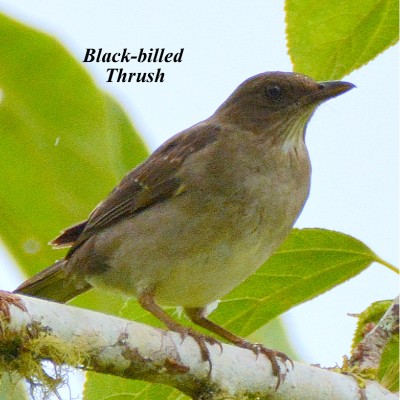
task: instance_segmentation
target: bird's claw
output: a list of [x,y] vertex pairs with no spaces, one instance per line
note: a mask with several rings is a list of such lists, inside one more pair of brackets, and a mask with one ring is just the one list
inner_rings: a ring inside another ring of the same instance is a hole
[[221,348],[221,354],[223,349],[221,342],[214,338],[210,336],[205,335],[190,328],[188,328],[183,326],[179,326],[172,329],[180,335],[182,342],[189,336],[194,340],[195,340],[199,347],[202,361],[208,362],[209,366],[209,376],[212,370],[212,365],[210,353],[207,344],[213,345],[217,345]]
[[[277,377],[277,382],[275,387],[276,391],[279,388],[280,384],[284,382],[286,374],[289,370],[287,366],[288,361],[291,364],[292,370],[294,367],[293,361],[284,353],[274,349],[270,349],[259,343],[253,343],[245,341],[236,344],[239,346],[251,350],[255,353],[257,358],[261,354],[267,357],[271,364],[273,374]],[[278,361],[279,360],[285,365],[286,371],[282,371]]]
[[[23,311],[27,311],[27,310],[21,299],[16,295],[12,293],[6,291],[0,290],[0,322],[2,318],[6,321],[10,321],[10,305],[13,305],[17,307]],[[0,332],[1,330],[1,325],[0,327]]]

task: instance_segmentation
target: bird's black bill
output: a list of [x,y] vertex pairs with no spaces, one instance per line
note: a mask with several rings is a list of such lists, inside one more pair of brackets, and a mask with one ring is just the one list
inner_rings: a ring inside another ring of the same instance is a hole
[[335,97],[344,93],[356,87],[352,83],[341,81],[328,81],[319,83],[318,88],[319,86],[319,92],[315,93],[316,99],[321,101],[329,99]]

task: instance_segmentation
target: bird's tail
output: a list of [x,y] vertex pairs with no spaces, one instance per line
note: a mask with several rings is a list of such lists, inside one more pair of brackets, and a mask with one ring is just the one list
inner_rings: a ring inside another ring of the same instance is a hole
[[63,267],[67,261],[65,259],[61,259],[54,264],[35,275],[24,282],[13,292],[51,300],[63,303],[68,301],[80,294],[89,290],[92,286],[87,283],[77,285],[74,279],[67,276]]

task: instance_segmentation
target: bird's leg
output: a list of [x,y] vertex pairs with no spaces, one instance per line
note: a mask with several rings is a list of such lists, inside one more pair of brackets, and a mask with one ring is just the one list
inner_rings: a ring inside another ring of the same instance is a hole
[[251,350],[257,355],[262,354],[266,356],[271,363],[273,373],[277,378],[276,390],[285,377],[285,372],[282,372],[278,362],[279,358],[286,366],[286,362],[290,362],[293,368],[293,362],[285,353],[272,349],[267,348],[261,344],[256,343],[252,343],[216,324],[205,317],[205,308],[185,308],[186,313],[192,322],[216,334],[232,343],[236,346]]
[[204,335],[188,327],[183,326],[171,318],[156,302],[153,293],[149,292],[146,292],[137,298],[141,306],[152,314],[158,319],[162,322],[171,330],[180,334],[182,341],[188,336],[192,337],[197,343],[200,349],[202,360],[208,362],[210,366],[210,373],[212,366],[210,358],[210,354],[206,344],[217,344],[221,345],[219,341],[209,336]]

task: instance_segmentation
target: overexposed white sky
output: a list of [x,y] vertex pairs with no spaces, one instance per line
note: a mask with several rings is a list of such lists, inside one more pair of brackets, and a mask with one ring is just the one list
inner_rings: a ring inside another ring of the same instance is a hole
[[[93,63],[85,64],[99,86],[113,94],[125,108],[151,148],[155,148],[170,136],[209,116],[244,79],[261,72],[271,70],[292,71],[292,65],[286,51],[283,1],[250,0],[246,2],[228,0],[212,1],[128,1],[87,0],[78,2],[62,0],[0,0],[0,11],[54,35],[82,62],[86,48],[102,48],[106,51],[117,52],[126,47],[134,52],[141,48],[164,48],[175,53],[184,47],[183,61],[178,64],[124,64],[130,72],[156,70],[159,66],[165,73],[165,83],[106,83],[106,65]],[[399,189],[398,148],[399,70],[397,46],[390,49],[369,64],[343,79],[358,85],[356,89],[321,106],[308,126],[307,141],[313,167],[312,190],[307,204],[297,223],[296,227],[322,227],[350,234],[366,243],[382,258],[398,266],[398,195]],[[295,346],[305,361],[330,366],[341,363],[341,357],[349,351],[356,320],[346,314],[362,311],[373,301],[395,297],[398,290],[398,281],[395,274],[378,265],[373,265],[359,276],[326,294],[287,313],[285,317]],[[1,289],[13,289],[21,279],[11,272],[11,262],[5,271],[4,263],[0,261]]]

